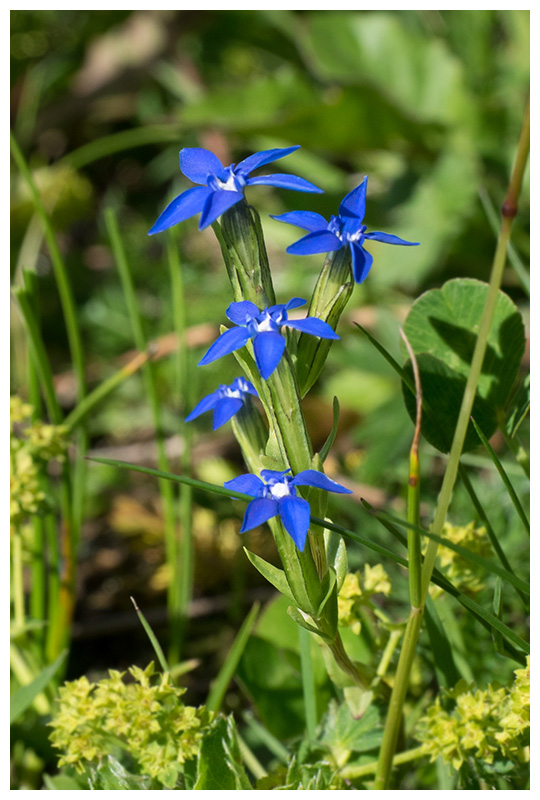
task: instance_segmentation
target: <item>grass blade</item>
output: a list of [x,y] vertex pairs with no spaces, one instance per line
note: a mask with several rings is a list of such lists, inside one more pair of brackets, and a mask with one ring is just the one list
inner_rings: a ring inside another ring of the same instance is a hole
[[311,740],[315,738],[317,719],[316,692],[311,654],[311,635],[309,631],[299,625],[298,632],[300,649],[301,669],[302,683],[305,712],[307,736]]
[[11,696],[10,703],[10,725],[17,721],[22,715],[31,705],[36,697],[46,688],[66,658],[67,654],[67,649],[51,664],[44,668],[34,680],[27,685],[21,687]]
[[149,639],[156,654],[156,656],[164,672],[172,673],[171,671],[159,642],[147,620],[139,608],[134,598],[130,597],[131,601],[145,631]]
[[235,673],[242,655],[246,646],[255,624],[260,607],[260,603],[255,603],[244,621],[222,666],[212,686],[206,702],[206,705],[209,710],[217,713],[220,709],[228,687]]
[[529,521],[513,487],[497,455],[496,455],[487,438],[473,418],[470,418],[477,434],[481,440],[487,452],[496,468],[499,473],[517,513],[521,520],[528,535],[530,536],[530,525]]

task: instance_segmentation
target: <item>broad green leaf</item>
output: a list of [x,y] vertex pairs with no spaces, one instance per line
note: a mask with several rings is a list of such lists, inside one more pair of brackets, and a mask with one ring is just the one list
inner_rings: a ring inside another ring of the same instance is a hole
[[[423,398],[422,433],[425,439],[442,452],[449,452],[461,405],[466,383],[466,378],[453,370],[442,360],[428,353],[422,353],[416,356],[420,374]],[[490,431],[491,436],[496,429],[497,425],[496,411],[477,393],[474,403],[472,413],[476,419],[481,420],[482,428]],[[416,407],[416,398],[407,386],[402,385],[406,409],[413,422],[415,421]],[[462,452],[469,451],[479,446],[480,441],[473,427],[469,425]],[[410,380],[412,377],[412,366],[408,360],[403,367]]]
[[225,718],[219,718],[215,720],[201,742],[197,767],[197,779],[193,790],[252,790],[251,785],[243,768],[239,745],[236,735],[236,727],[232,716]]
[[465,225],[473,214],[477,200],[477,161],[467,145],[459,149],[450,149],[445,151],[428,172],[419,179],[407,200],[396,209],[388,222],[372,218],[369,209],[369,187],[366,220],[369,229],[384,230],[410,241],[421,243],[416,247],[392,246],[370,241],[367,247],[374,257],[374,264],[368,280],[381,287],[396,284],[407,289],[415,289],[419,282],[433,271],[462,232]]
[[359,719],[353,717],[347,704],[338,705],[334,700],[330,706],[324,725],[322,743],[329,748],[337,765],[342,766],[346,763],[352,752],[361,753],[368,752],[380,746],[383,731],[380,714],[377,706],[373,702]]
[[[88,780],[91,790],[149,790],[156,789],[161,787],[158,783],[148,776],[132,774],[125,768],[121,762],[112,755],[108,755],[105,759],[100,760],[98,766],[90,768]],[[177,775],[177,770],[173,770],[174,774],[174,782]]]
[[[418,360],[424,397],[430,410],[426,416],[423,432],[428,440],[443,452],[448,450],[453,433],[487,295],[488,285],[472,279],[454,279],[444,284],[442,288],[428,291],[413,304],[403,328]],[[516,377],[524,350],[525,342],[523,321],[515,305],[504,293],[499,292],[482,371],[480,376],[473,415],[486,435],[491,436],[496,429],[498,413],[504,408]],[[473,431],[469,430],[464,449],[470,449],[479,442]],[[406,403],[411,416],[411,394],[405,389]]]
[[305,44],[309,48],[310,58],[324,77],[341,82],[374,86],[409,116],[423,121],[450,124],[461,122],[472,125],[476,115],[472,100],[466,90],[462,66],[441,38],[431,38],[406,28],[395,15],[360,12],[325,12],[311,15]]
[[58,775],[52,776],[45,774],[43,776],[43,781],[47,790],[81,790],[89,787],[82,785],[82,781],[81,781],[74,777],[60,772]]
[[17,721],[17,720],[32,703],[37,695],[39,695],[48,685],[58,670],[65,660],[68,651],[64,651],[53,663],[43,669],[35,679],[29,684],[20,688],[11,696],[10,703],[10,725]]

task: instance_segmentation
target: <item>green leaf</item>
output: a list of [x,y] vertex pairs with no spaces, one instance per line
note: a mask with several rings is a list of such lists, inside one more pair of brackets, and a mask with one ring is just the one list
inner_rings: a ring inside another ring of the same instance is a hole
[[320,637],[325,641],[330,642],[332,641],[331,637],[323,632],[313,625],[307,622],[300,610],[292,606],[287,609],[287,612],[294,621],[303,628]]
[[209,711],[216,712],[220,710],[225,694],[232,679],[235,673],[256,621],[260,606],[258,603],[255,603],[243,623],[228,653],[225,661],[212,685],[206,704]]
[[20,688],[11,696],[10,703],[10,725],[17,721],[27,708],[29,708],[36,696],[40,694],[48,685],[64,661],[67,655],[67,651],[64,651],[53,663],[43,669],[35,679],[29,684]]
[[240,750],[236,734],[236,728],[233,718],[230,716],[226,718],[219,718],[215,720],[201,742],[197,765],[197,779],[193,790],[251,790],[252,787],[242,765]]
[[325,11],[310,15],[305,44],[310,56],[310,63],[328,80],[374,86],[408,115],[423,121],[450,124],[458,122],[473,124],[475,109],[466,88],[462,66],[441,37],[431,38],[404,26],[395,15],[362,12]]
[[135,775],[129,772],[115,757],[108,755],[105,759],[101,759],[97,767],[92,766],[89,771],[88,781],[91,790],[150,790],[158,788],[157,782],[148,776]]
[[[427,439],[438,449],[447,452],[452,437],[465,383],[468,375],[488,289],[487,284],[471,279],[454,279],[444,284],[442,288],[428,291],[413,304],[404,326],[404,331],[417,357],[427,412],[423,431]],[[524,326],[520,313],[512,301],[504,293],[499,292],[493,321],[488,338],[487,350],[478,384],[477,394],[473,414],[489,438],[496,429],[498,415],[505,406],[517,374],[525,346]],[[477,438],[470,429],[463,449],[469,449],[477,444]],[[405,390],[406,406],[412,418],[413,397]]]
[[328,565],[336,572],[336,585],[338,594],[348,572],[348,562],[346,546],[343,537],[331,530],[325,529],[324,535],[325,547]]
[[292,603],[296,602],[292,594],[284,571],[267,562],[259,556],[251,552],[244,547],[244,551],[249,561],[269,583],[275,587],[279,592],[287,597]]
[[439,687],[451,688],[463,677],[459,672],[454,661],[452,647],[448,639],[437,610],[436,604],[428,593],[426,598],[425,617],[426,627],[429,638],[435,666]]
[[324,725],[322,743],[329,748],[337,765],[341,767],[346,763],[352,752],[364,753],[375,749],[381,745],[383,731],[380,713],[377,706],[373,702],[359,719],[353,717],[347,704],[338,705],[334,700],[330,706]]
[[88,788],[87,786],[83,785],[81,781],[74,777],[60,772],[58,775],[52,776],[45,774],[43,776],[43,781],[47,790],[80,790]]

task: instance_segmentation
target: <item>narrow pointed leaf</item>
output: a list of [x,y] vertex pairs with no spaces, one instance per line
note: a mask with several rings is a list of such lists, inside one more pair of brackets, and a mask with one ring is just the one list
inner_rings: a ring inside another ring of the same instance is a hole
[[248,550],[244,547],[244,551],[249,561],[269,583],[292,602],[295,603],[294,595],[293,597],[284,571],[266,561],[254,553]]

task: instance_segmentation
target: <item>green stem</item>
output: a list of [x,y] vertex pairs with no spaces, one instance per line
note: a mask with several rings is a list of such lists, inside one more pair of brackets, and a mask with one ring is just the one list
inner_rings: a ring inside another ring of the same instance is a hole
[[[186,339],[187,316],[182,268],[175,239],[174,233],[170,230],[167,245],[168,261],[172,292],[173,315],[178,343],[177,362],[178,385],[182,394],[181,415],[181,429],[184,447],[180,461],[183,474],[191,474],[191,449],[192,427],[183,421],[193,402],[193,389],[189,366],[189,355]],[[187,624],[189,607],[192,597],[195,554],[192,527],[192,488],[184,485],[180,492],[180,538],[177,544],[177,554],[175,570],[177,577],[174,581],[174,606],[177,610],[177,622],[171,633],[170,655],[172,661],[179,661],[182,644]]]
[[[135,344],[141,354],[147,351],[147,343],[137,303],[134,285],[122,241],[116,215],[112,209],[106,209],[105,214],[105,221],[122,284]],[[171,618],[171,630],[173,630],[177,622],[178,611],[174,584],[176,564],[176,531],[173,487],[166,481],[160,480],[159,485],[162,500],[164,517],[166,555],[171,575],[168,593],[169,610]],[[146,393],[152,412],[156,434],[157,458],[160,470],[168,472],[168,460],[166,456],[160,403],[152,363],[146,363],[143,368],[143,379]]]
[[75,430],[82,420],[88,416],[91,411],[104,399],[126,380],[142,368],[148,362],[151,357],[150,351],[144,353],[140,353],[127,364],[104,381],[85,397],[64,420],[64,424],[70,433]]
[[306,727],[308,739],[314,740],[316,731],[317,721],[316,692],[311,653],[311,635],[309,631],[299,625],[298,632],[300,649],[301,669],[303,693],[306,721]]
[[13,591],[14,620],[18,628],[22,630],[24,628],[25,620],[24,576],[23,561],[22,534],[18,528],[13,531],[12,548]]
[[10,137],[12,155],[23,178],[29,187],[35,209],[41,220],[50,254],[62,306],[73,365],[77,383],[77,395],[80,401],[86,393],[86,384],[84,368],[84,358],[81,338],[75,304],[67,271],[63,261],[51,223],[41,197],[25,159],[12,133]]
[[[499,238],[493,262],[489,287],[462,402],[431,530],[438,536],[442,533],[458,471],[460,458],[485,355],[489,333],[501,284],[512,222],[517,212],[517,203],[529,151],[530,135],[530,109],[527,103],[514,169],[510,181],[506,200],[503,206]],[[438,543],[430,540],[425,554],[422,575],[421,604],[419,608],[411,608],[389,708],[378,764],[374,788],[379,790],[388,788],[404,702],[409,682],[410,672],[416,650],[425,601],[428,592],[438,550]]]
[[[350,780],[354,780],[359,778],[366,777],[376,772],[378,762],[374,761],[363,765],[346,767],[341,770],[341,776],[346,779]],[[394,763],[396,766],[405,764],[425,756],[425,749],[423,745],[416,748],[401,753],[395,756]]]

